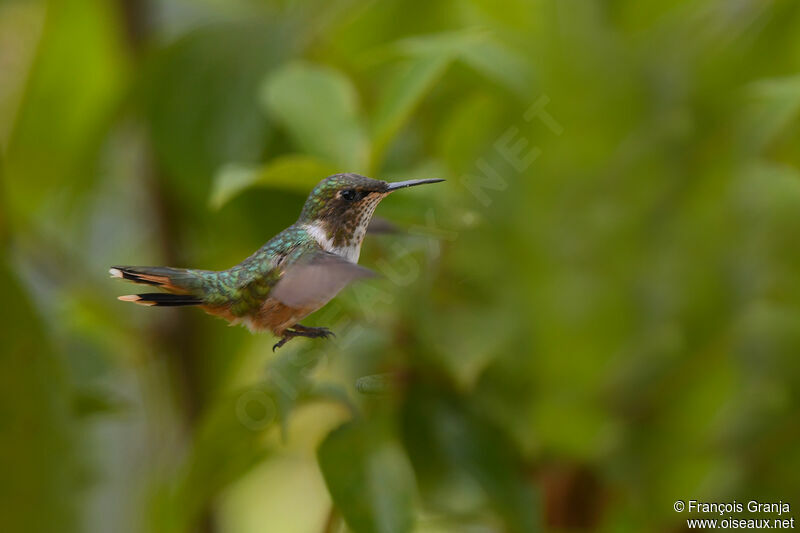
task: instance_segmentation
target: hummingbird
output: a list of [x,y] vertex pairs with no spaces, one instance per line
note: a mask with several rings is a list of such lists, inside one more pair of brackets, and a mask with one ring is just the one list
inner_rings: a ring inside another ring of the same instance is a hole
[[109,271],[112,277],[152,286],[167,291],[119,296],[120,300],[147,306],[171,307],[180,306],[196,306],[208,313],[226,319],[231,325],[242,324],[254,332],[268,330],[280,339],[273,347],[273,351],[295,337],[327,338],[333,334],[327,327],[306,327],[298,322],[325,305],[350,282],[374,276],[373,271],[358,265],[361,246],[376,207],[381,200],[394,191],[405,188],[444,181],[438,178],[409,180],[391,183],[352,173],[342,173],[327,177],[316,185],[307,198],[297,221],[271,239],[252,255],[233,267],[220,271],[165,267],[131,266],[112,266]]

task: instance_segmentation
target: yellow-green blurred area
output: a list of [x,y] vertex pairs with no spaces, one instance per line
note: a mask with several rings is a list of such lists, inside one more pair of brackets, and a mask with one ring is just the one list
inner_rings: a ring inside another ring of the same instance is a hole
[[[280,0],[1,0],[0,5],[0,295],[0,525],[8,532],[401,533],[575,531],[631,532],[684,530],[687,514],[673,511],[675,500],[790,502],[800,520],[800,3],[793,0],[443,0]],[[147,309],[115,300],[138,289],[108,278],[108,266],[121,264],[227,269],[296,220],[308,191],[324,176],[345,170],[387,180],[439,177],[447,182],[393,193],[376,211],[400,231],[367,236],[360,262],[382,276],[347,289],[306,323],[333,329],[333,341],[297,339],[273,354],[274,337],[232,327],[195,309]]]

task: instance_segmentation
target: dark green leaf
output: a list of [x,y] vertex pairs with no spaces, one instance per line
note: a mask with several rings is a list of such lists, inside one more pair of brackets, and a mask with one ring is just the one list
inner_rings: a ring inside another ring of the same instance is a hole
[[318,449],[318,460],[325,480],[334,502],[350,528],[356,533],[398,533],[410,531],[413,523],[412,507],[415,489],[414,480],[408,462],[399,445],[393,441],[387,433],[386,420],[349,422],[329,434]]
[[449,507],[460,505],[459,501],[476,497],[470,494],[469,486],[477,486],[485,495],[489,505],[504,521],[508,530],[519,533],[537,531],[540,523],[538,497],[526,476],[526,469],[509,438],[495,425],[472,411],[468,400],[434,388],[417,386],[409,390],[408,401],[403,414],[403,437],[415,470],[435,502],[437,495],[450,494],[453,498],[445,496],[443,504]]

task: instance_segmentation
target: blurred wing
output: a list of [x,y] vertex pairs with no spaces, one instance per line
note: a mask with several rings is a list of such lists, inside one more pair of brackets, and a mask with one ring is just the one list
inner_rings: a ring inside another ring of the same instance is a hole
[[289,267],[272,290],[269,295],[289,307],[299,308],[323,304],[331,299],[348,284],[359,279],[376,276],[373,271],[350,262],[334,254],[324,252],[320,252],[313,255],[310,260],[298,262]]
[[367,228],[367,234],[393,234],[399,232],[397,226],[388,220],[378,216],[373,216]]

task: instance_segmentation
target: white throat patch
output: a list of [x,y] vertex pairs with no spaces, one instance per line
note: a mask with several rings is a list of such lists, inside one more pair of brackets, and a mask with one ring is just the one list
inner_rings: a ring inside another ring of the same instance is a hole
[[334,254],[344,258],[353,263],[357,263],[360,255],[361,240],[357,239],[354,245],[342,247],[337,247],[333,245],[332,239],[328,238],[324,226],[318,222],[308,224],[304,224],[303,227],[317,242],[323,250]]

